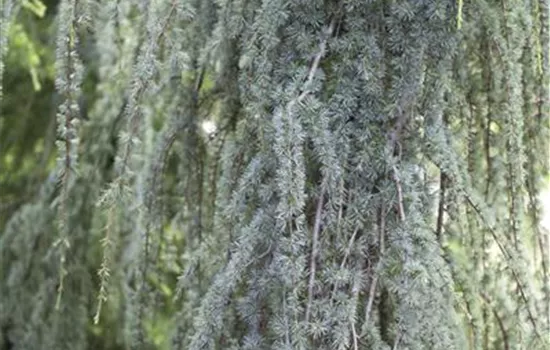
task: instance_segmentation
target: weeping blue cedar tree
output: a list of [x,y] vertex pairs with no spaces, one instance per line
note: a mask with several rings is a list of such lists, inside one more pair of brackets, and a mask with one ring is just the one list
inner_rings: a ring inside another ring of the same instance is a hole
[[[59,161],[36,195],[13,212],[0,232],[1,272],[0,327],[5,349],[476,349],[547,348],[550,331],[549,236],[541,226],[540,194],[548,171],[549,1],[380,1],[122,0],[100,3],[89,0],[62,0],[57,8],[56,88],[61,97],[57,119]],[[79,107],[85,68],[96,72],[95,98],[83,124]],[[9,23],[14,20],[11,1],[4,1],[0,31],[3,55]],[[77,46],[84,41],[93,42],[94,62],[83,63]]]

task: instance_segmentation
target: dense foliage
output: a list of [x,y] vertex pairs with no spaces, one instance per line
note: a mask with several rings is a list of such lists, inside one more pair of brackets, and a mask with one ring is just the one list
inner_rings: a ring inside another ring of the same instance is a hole
[[496,349],[549,349],[550,341],[550,235],[541,224],[541,194],[549,169],[549,1],[377,0],[121,0],[1,1],[0,32],[2,103],[0,122],[0,349]]

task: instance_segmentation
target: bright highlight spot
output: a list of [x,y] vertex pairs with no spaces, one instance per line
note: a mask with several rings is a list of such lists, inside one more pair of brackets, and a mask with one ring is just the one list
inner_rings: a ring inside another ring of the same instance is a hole
[[208,135],[209,135],[215,132],[217,128],[216,129],[216,125],[214,122],[207,120],[202,122],[202,128],[204,132]]

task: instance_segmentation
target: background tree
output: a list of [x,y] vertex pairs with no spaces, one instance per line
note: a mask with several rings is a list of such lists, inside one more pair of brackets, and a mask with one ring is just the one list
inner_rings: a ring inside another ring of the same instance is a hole
[[549,1],[499,1],[397,0],[377,1],[225,0],[3,1],[0,28],[3,91],[0,126],[0,345],[4,349],[540,349],[550,347],[550,238],[542,225],[540,194],[549,171]]

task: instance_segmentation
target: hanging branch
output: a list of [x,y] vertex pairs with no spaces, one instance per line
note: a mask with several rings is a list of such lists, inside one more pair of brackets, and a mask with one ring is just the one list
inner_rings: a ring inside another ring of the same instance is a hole
[[[464,192],[464,195],[468,203],[474,210],[480,218],[485,224],[489,231],[493,237],[503,255],[507,260],[511,260],[513,258],[510,254],[499,239],[497,234],[494,229],[487,221],[485,217],[479,208],[468,194]],[[535,319],[529,306],[528,299],[525,292],[520,280],[519,275],[515,268],[511,264],[507,264],[512,273],[513,277],[516,282],[518,290],[522,299],[525,304],[529,319],[534,331],[537,338],[541,339]]]
[[[538,0],[538,18],[540,30],[539,37],[540,42],[539,67],[539,76],[538,83],[539,89],[537,106],[539,123],[542,135],[541,139],[543,144],[541,148],[546,150],[548,156],[549,143],[550,101],[550,26],[548,25],[550,17],[550,0]],[[547,332],[550,333],[550,265],[550,235],[546,232],[539,232],[538,242],[542,257],[543,281],[547,314],[546,317],[546,324]],[[542,157],[542,172],[547,175],[549,171],[549,161],[550,157]]]
[[[138,293],[140,299],[137,318],[139,321],[139,326],[138,333],[139,337],[143,337],[142,330],[142,323],[145,310],[146,300],[145,302],[147,284],[145,282],[148,271],[150,259],[150,237],[152,226],[156,227],[159,224],[152,221],[159,216],[153,211],[160,206],[157,199],[161,191],[161,183],[168,154],[178,135],[191,124],[187,120],[184,123],[178,116],[174,116],[165,129],[161,136],[156,149],[156,154],[160,155],[150,164],[149,177],[147,184],[148,188],[146,192],[145,209],[147,216],[144,235],[144,246],[139,268],[141,278],[141,282]],[[138,339],[140,345],[144,339]]]
[[[150,35],[152,36],[148,42],[148,47],[143,49],[144,52],[138,57],[137,69],[141,71],[136,75],[132,84],[133,88],[130,97],[123,113],[123,119],[125,116],[128,120],[128,131],[127,142],[125,142],[125,147],[118,170],[117,182],[121,181],[132,151],[132,146],[140,125],[141,117],[141,113],[139,106],[143,94],[146,90],[153,75],[153,71],[150,67],[154,65],[155,55],[165,34],[169,24],[176,11],[177,2],[173,0],[168,13],[158,33]],[[152,11],[148,7],[147,12]]]
[[[113,206],[119,199],[124,181],[127,165],[133,149],[141,123],[142,115],[140,108],[141,99],[147,88],[155,70],[150,67],[154,66],[155,56],[159,48],[162,39],[165,35],[169,24],[176,11],[176,1],[173,0],[165,18],[157,32],[150,33],[147,47],[141,47],[142,53],[137,58],[136,67],[138,71],[135,75],[132,83],[133,89],[128,100],[124,102],[124,108],[120,116],[122,118],[127,118],[128,132],[125,136],[123,153],[117,164],[116,177],[111,183],[109,188],[97,202],[101,204],[107,201],[108,205]],[[147,269],[148,265],[150,219],[147,219],[145,232],[143,254],[145,256],[139,269],[141,276],[139,291],[138,295],[142,298],[145,293]],[[146,200],[146,208],[150,209],[153,203],[152,196],[156,196],[157,178],[164,163],[164,153],[152,165],[151,187]],[[98,300],[98,306],[94,319],[94,323],[99,321],[102,303],[107,300],[106,287],[109,272],[103,264],[98,273],[102,276]],[[144,311],[144,302],[140,302],[137,317],[138,324],[137,337],[137,344],[143,344],[144,338],[142,323]],[[104,264],[110,255],[111,243],[109,236],[110,231],[106,230],[106,235],[103,240],[104,250]],[[153,10],[148,1],[145,8],[148,28],[158,28],[153,22],[157,19],[148,12]],[[168,144],[162,146],[168,149],[174,137],[167,135]],[[109,207],[107,216],[113,215],[114,207]],[[162,142],[167,140],[162,138]]]
[[79,94],[82,74],[77,51],[78,38],[76,34],[77,22],[77,16],[76,12],[77,0],[66,0],[61,3],[56,67],[58,72],[56,80],[56,87],[65,100],[59,107],[59,111],[57,116],[59,137],[64,141],[57,141],[60,155],[60,164],[61,190],[59,208],[59,238],[53,245],[59,247],[59,274],[58,291],[55,309],[59,311],[64,285],[64,280],[67,273],[65,266],[67,251],[70,247],[69,239],[70,227],[69,202],[69,186],[71,179],[71,175],[76,168],[77,147],[78,143],[77,129],[79,110],[76,102]]
[[505,326],[503,321],[495,307],[493,306],[489,297],[486,293],[482,292],[480,292],[480,294],[482,298],[488,305],[491,309],[497,321],[499,327],[502,334],[502,338],[504,343],[504,348],[505,350],[509,350],[510,349],[508,337],[508,333]]
[[99,322],[102,306],[107,301],[108,291],[107,292],[108,283],[111,273],[109,266],[111,262],[114,242],[113,241],[113,233],[115,221],[115,216],[114,209],[111,208],[107,214],[107,223],[104,229],[106,233],[104,238],[100,241],[103,248],[103,257],[101,267],[97,273],[100,279],[100,288],[97,299],[98,303],[95,315],[94,316],[94,324],[98,324]]
[[[311,306],[313,299],[313,290],[315,281],[316,265],[315,259],[316,259],[318,252],[318,243],[323,203],[325,191],[325,186],[324,182],[321,186],[321,192],[319,196],[315,219],[312,240],[312,251],[310,259],[310,272],[308,286],[308,301],[305,314],[305,321],[309,322]],[[298,97],[289,102],[286,108],[289,114],[290,114],[295,104],[303,101],[310,92],[310,88],[319,65],[322,58],[325,55],[327,42],[334,31],[336,23],[336,18],[333,18],[322,39],[318,53],[317,53],[309,70],[307,78]]]

